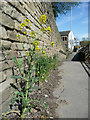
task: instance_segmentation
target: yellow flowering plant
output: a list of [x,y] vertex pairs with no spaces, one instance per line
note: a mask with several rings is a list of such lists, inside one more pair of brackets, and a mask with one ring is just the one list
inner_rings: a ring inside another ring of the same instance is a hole
[[[41,49],[40,47],[39,40],[38,40],[36,35],[37,33],[33,30],[31,30],[30,35],[31,36],[28,36],[25,30],[23,30],[28,24],[28,22],[30,26],[29,27],[31,26],[31,23],[29,19],[25,19],[23,24],[22,22],[20,25],[20,30],[25,34],[28,41],[28,43],[30,42],[30,38],[33,38],[32,46],[32,48],[30,44],[29,44],[29,48],[26,52],[26,50],[23,42],[22,45],[23,51],[25,51],[25,56],[22,58],[17,59],[16,57],[13,57],[14,62],[17,66],[19,70],[19,73],[17,75],[13,75],[12,78],[17,79],[17,80],[20,79],[19,83],[20,85],[23,84],[23,88],[21,85],[21,88],[18,88],[18,86],[14,86],[17,91],[14,92],[14,95],[10,105],[11,108],[17,103],[18,108],[19,112],[19,117],[24,118],[27,111],[31,112],[32,114],[32,109],[34,105],[38,106],[35,104],[39,103],[41,104],[42,103],[38,100],[32,99],[31,95],[30,97],[30,92],[34,91],[39,89],[39,85],[40,79],[46,80],[45,79],[47,75],[47,74],[51,68],[54,60],[47,56],[46,50]],[[46,15],[42,15],[39,20],[42,24],[46,24],[45,23],[47,19],[47,17]],[[44,32],[47,31],[50,33],[51,32],[51,28],[49,27],[46,28],[42,27],[41,30],[42,31]],[[47,104],[45,103],[43,103],[43,105],[45,109],[47,108]],[[22,40],[21,39],[20,35],[17,35],[17,39],[20,40]],[[50,43],[53,45],[56,43],[52,42]],[[25,63],[25,66],[22,65]],[[37,85],[38,83],[38,87]]]

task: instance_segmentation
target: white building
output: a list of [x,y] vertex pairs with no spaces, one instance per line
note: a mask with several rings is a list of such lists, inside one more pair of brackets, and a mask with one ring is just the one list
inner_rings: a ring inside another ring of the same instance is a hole
[[61,31],[60,34],[64,43],[65,47],[69,49],[69,51],[73,51],[75,45],[74,40],[75,42],[74,37],[74,35],[72,31]]

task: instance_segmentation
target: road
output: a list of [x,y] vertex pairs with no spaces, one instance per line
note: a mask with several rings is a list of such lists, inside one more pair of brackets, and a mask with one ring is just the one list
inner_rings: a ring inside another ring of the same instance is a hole
[[60,72],[60,73],[57,75],[62,76],[61,83],[58,87],[59,88],[56,88],[53,94],[54,94],[54,96],[58,97],[58,108],[56,110],[56,116],[59,118],[88,118],[88,76],[81,64],[80,62],[76,61],[72,61],[72,60],[75,55],[75,53],[73,53],[68,59],[68,60],[63,63],[63,65],[58,67],[58,68]]

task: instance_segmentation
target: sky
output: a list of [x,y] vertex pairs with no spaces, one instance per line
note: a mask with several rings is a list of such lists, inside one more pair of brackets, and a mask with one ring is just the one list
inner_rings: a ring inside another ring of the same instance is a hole
[[[74,37],[80,40],[81,42],[83,36],[84,37],[88,37],[88,2],[81,2],[83,3],[78,5],[80,6],[73,7],[72,10],[72,30],[74,34]],[[69,12],[65,15],[60,15],[59,13],[59,15],[56,19],[56,24],[58,28],[59,31],[67,31],[71,29],[71,11],[67,11]]]

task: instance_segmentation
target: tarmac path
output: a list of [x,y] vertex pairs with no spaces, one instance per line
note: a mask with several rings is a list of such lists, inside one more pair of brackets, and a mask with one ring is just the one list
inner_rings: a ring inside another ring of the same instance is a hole
[[59,88],[56,88],[53,94],[54,94],[54,96],[58,97],[59,102],[58,104],[58,108],[56,110],[56,116],[59,118],[88,118],[88,76],[81,64],[80,62],[76,61],[71,61],[72,59],[75,55],[75,53],[73,53],[69,58],[68,60],[63,63],[64,64],[58,67],[58,68],[60,71],[59,75],[62,76],[61,83],[58,87]]

